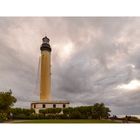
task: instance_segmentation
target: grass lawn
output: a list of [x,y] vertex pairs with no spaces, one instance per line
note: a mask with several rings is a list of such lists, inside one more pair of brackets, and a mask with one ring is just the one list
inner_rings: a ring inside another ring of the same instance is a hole
[[15,120],[11,121],[11,123],[118,123],[116,121],[108,120]]

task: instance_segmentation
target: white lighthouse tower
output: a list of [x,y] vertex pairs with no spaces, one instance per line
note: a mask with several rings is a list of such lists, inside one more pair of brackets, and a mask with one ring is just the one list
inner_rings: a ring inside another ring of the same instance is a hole
[[40,48],[41,52],[41,57],[40,74],[40,91],[39,96],[40,94],[40,99],[41,100],[37,101],[31,103],[31,108],[35,109],[35,112],[38,113],[39,113],[40,108],[41,109],[54,108],[65,108],[69,106],[69,102],[67,101],[53,101],[51,97],[51,51],[52,51],[51,47],[49,43],[50,39],[46,36],[42,39],[42,43]]

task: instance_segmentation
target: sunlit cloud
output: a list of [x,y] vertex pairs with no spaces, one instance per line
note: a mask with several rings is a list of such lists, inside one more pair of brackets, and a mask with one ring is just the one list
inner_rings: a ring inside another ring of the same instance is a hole
[[60,60],[60,61],[64,62],[71,57],[71,56],[74,52],[74,48],[75,50],[73,43],[71,42],[66,42],[68,43],[61,44],[59,45],[58,43],[57,50],[57,54]]
[[117,85],[117,89],[128,90],[135,90],[140,89],[140,80],[135,80],[137,79],[131,81],[127,84],[122,84],[118,86]]
[[134,70],[135,66],[136,65],[131,64],[129,64],[131,68],[132,67]]

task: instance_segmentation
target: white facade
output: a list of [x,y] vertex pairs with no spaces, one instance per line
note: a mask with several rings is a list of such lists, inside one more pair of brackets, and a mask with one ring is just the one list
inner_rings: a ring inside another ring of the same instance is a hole
[[31,108],[35,110],[35,114],[36,112],[38,115],[39,111],[39,110],[43,109],[52,108],[68,108],[69,106],[69,102],[60,101],[62,102],[56,102],[52,101],[54,102],[34,102],[31,104]]

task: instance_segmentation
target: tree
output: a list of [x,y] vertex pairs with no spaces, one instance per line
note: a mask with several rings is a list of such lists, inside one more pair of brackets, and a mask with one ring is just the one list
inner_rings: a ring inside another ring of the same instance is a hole
[[8,116],[10,112],[11,107],[12,107],[17,100],[16,99],[13,95],[12,97],[12,91],[10,90],[7,92],[0,92],[0,121],[3,121],[8,119]]
[[109,115],[110,109],[108,107],[104,107],[106,106],[102,103],[98,103],[94,104],[94,105],[92,109],[92,117],[93,119],[97,119],[108,118],[110,114]]
[[17,100],[16,99],[13,95],[12,97],[12,91],[10,90],[7,92],[0,92],[0,112],[3,113],[9,113],[10,109],[14,104]]
[[71,107],[63,109],[63,114],[70,118],[71,119],[92,119],[90,118],[96,119],[100,119],[104,118],[104,119],[108,118],[110,114],[109,113],[110,111],[108,107],[104,107],[106,106],[102,103],[97,103],[92,106],[83,106],[72,108]]
[[91,109],[92,111],[92,106],[82,106],[74,108],[74,110],[79,112],[81,115],[81,119],[86,119],[91,118],[92,114]]

